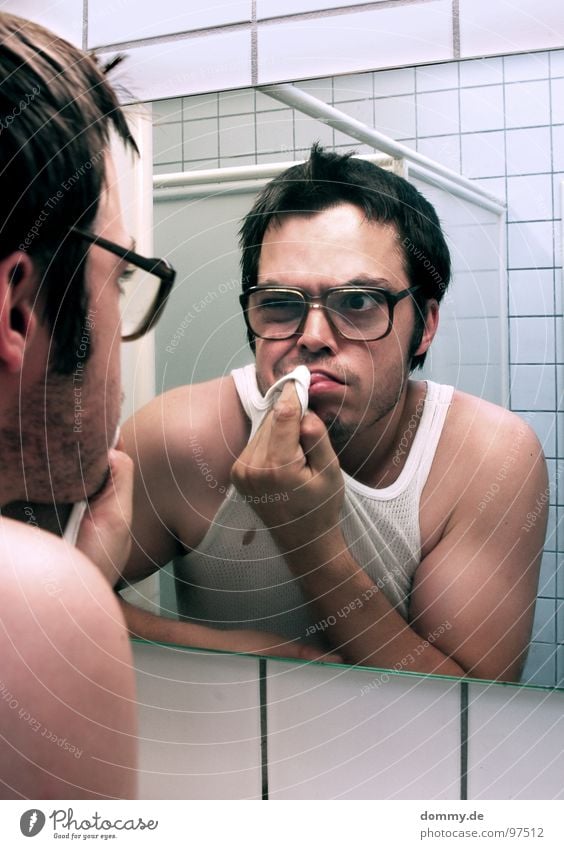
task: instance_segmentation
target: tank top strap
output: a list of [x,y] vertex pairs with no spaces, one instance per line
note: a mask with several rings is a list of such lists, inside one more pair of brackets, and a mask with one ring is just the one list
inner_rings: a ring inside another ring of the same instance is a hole
[[249,442],[256,432],[264,414],[263,398],[257,386],[255,364],[251,363],[243,367],[232,370],[231,374],[242,405],[245,412],[251,423],[251,432]]
[[420,495],[426,483],[443,429],[447,414],[451,404],[454,391],[454,387],[450,385],[439,384],[428,380],[425,401],[425,414],[421,419],[414,443],[411,450],[415,451],[414,464],[416,471],[415,478],[417,495]]

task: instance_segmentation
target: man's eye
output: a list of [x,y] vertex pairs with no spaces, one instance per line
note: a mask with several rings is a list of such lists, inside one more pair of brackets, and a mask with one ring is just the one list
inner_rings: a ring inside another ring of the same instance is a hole
[[118,285],[122,294],[124,293],[125,285],[127,282],[131,280],[135,273],[135,268],[132,266],[128,266],[123,270],[118,279]]
[[383,304],[383,298],[374,293],[362,292],[352,292],[340,296],[339,307],[340,310],[355,312],[358,311],[363,311],[378,308]]

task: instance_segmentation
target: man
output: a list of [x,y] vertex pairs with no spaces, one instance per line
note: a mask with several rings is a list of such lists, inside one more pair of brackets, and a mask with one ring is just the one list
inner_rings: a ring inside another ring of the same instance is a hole
[[[112,447],[120,413],[119,334],[140,335],[155,318],[175,277],[169,266],[135,256],[121,217],[114,166],[108,151],[110,131],[115,131],[125,145],[136,148],[114,93],[95,60],[36,24],[0,13],[0,141],[2,146],[0,268],[0,567],[3,579],[0,600],[0,795],[4,798],[111,798],[135,796],[136,735],[134,679],[126,628],[112,589],[128,556],[132,468],[129,457]],[[126,276],[129,265],[141,264],[161,277],[158,296],[130,322],[127,307],[120,317],[120,288],[127,298]],[[50,504],[69,505],[90,499],[76,547],[38,528]]]
[[[176,556],[180,610],[187,621],[164,620],[131,608],[126,611],[131,631],[152,637],[215,647],[238,645],[236,626],[279,633],[281,646],[305,639],[339,653],[346,662],[413,671],[513,680],[519,679],[530,636],[546,514],[526,534],[523,527],[528,512],[547,487],[545,463],[534,433],[512,413],[448,387],[410,379],[409,372],[422,364],[438,327],[439,304],[450,279],[450,256],[434,209],[409,183],[375,165],[313,147],[309,161],[292,167],[263,189],[242,226],[243,309],[257,364],[210,383],[173,390],[149,404],[127,427],[128,451],[139,463],[134,503],[134,546],[126,574],[133,581]],[[303,417],[292,381],[287,382],[273,408],[263,418],[264,396],[272,385],[300,364],[310,371],[309,412]],[[244,641],[253,646],[253,633],[245,631]]]

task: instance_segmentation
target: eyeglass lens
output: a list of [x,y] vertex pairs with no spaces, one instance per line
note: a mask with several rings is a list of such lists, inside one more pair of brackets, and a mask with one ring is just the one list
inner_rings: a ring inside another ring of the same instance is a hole
[[[357,340],[374,339],[386,333],[389,323],[389,308],[385,296],[376,290],[353,288],[352,289],[329,292],[325,300],[325,308],[330,320],[339,332],[347,338]],[[280,339],[287,338],[297,332],[303,320],[307,307],[305,299],[298,293],[266,288],[252,293],[249,298],[247,317],[252,331],[259,337],[270,339]]]
[[135,334],[146,322],[148,316],[152,313],[159,291],[161,282],[159,278],[134,266],[129,266],[120,279],[120,305],[122,332],[123,337]]

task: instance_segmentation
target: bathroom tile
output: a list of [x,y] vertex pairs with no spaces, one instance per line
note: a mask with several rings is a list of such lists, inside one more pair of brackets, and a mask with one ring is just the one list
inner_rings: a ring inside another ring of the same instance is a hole
[[182,160],[182,123],[160,124],[155,123],[153,126],[153,155],[155,164],[161,164],[180,161]]
[[349,136],[342,133],[334,132],[332,128],[320,121],[300,113],[296,111],[294,118],[294,131],[295,149],[300,152],[300,155],[305,154],[310,148],[313,142],[317,140],[322,144],[328,146],[332,146],[334,135],[340,137],[341,143],[356,148],[357,142]]
[[[357,5],[358,0],[257,0],[257,19],[289,15],[336,8],[342,8]],[[381,0],[373,0],[373,2],[381,2]]]
[[182,111],[182,98],[172,98],[163,100],[152,102],[153,124],[158,124],[182,122],[183,118]]
[[214,92],[206,94],[192,96],[183,98],[184,119],[188,121],[205,118],[216,118],[218,114],[218,94]]
[[552,196],[552,180],[549,174],[538,175],[516,176],[508,178],[507,184],[508,221],[524,221],[545,220],[553,218]]
[[[558,540],[557,523],[558,519],[557,512],[557,508],[553,506],[549,506],[547,527],[544,548],[547,550],[557,550],[558,546]],[[557,585],[558,583],[558,577],[557,579]]]
[[292,110],[288,109],[281,111],[256,113],[256,125],[257,153],[278,152],[281,159],[291,158],[294,150],[294,126]]
[[504,71],[504,76],[505,82],[520,82],[538,79],[546,79],[549,75],[549,64],[548,53],[544,52],[540,52],[528,53],[524,52],[519,54],[506,56],[503,57]]
[[457,89],[459,85],[459,63],[453,62],[428,66],[418,67],[415,69],[416,77],[416,90],[418,93],[428,91],[434,91],[448,89]]
[[183,166],[182,161],[171,163],[166,163],[161,165],[153,164],[153,175],[159,175],[180,172],[183,170]]
[[553,290],[553,269],[524,269],[509,271],[509,315],[543,315],[550,314],[554,311]]
[[408,95],[378,99],[374,101],[374,113],[373,126],[379,131],[397,140],[409,138],[413,138],[416,134],[416,118],[415,99],[414,95]]
[[531,222],[509,223],[508,228],[508,268],[534,268],[552,267],[554,263],[553,244],[553,221],[543,221],[541,222]]
[[460,91],[461,127],[461,132],[476,132],[503,129],[504,120],[503,88],[500,84],[493,86],[483,86],[472,88],[465,88]]
[[256,164],[256,158],[254,154],[229,157],[220,157],[219,162],[219,167],[221,168],[242,167]]
[[536,603],[532,635],[532,640],[545,643],[554,643],[556,640],[556,609],[554,599],[538,598]]
[[[269,791],[271,799],[457,799],[459,792],[460,691],[458,682],[397,675],[372,671],[309,666],[302,667],[268,661],[268,713]],[[425,735],[419,734],[424,725]]]
[[549,412],[538,412],[531,411],[525,416],[526,420],[533,429],[538,437],[546,457],[556,457],[556,432],[557,428],[556,421],[556,414]]
[[554,171],[564,171],[564,125],[552,126],[553,159]]
[[557,594],[557,587],[556,578],[557,556],[556,552],[548,551],[544,551],[543,553],[539,578],[538,595],[545,598],[556,598]]
[[[333,97],[334,81],[333,77],[327,77],[325,78],[319,78],[308,80],[299,80],[294,84],[297,88],[326,103],[332,103]],[[272,102],[277,102],[273,100]]]
[[[256,112],[283,110],[288,108],[284,104],[263,92],[257,89],[255,92],[255,108]],[[299,83],[297,87],[301,87],[301,83]]]
[[459,94],[458,90],[422,93],[417,95],[417,133],[419,137],[451,134],[459,131],[459,115],[458,104]]
[[80,48],[83,42],[83,5],[75,0],[58,0],[43,4],[39,3],[35,0],[3,0],[1,7],[2,12],[14,14],[33,21],[45,27]]
[[562,316],[557,316],[555,320],[556,355],[556,363],[564,363],[564,320]]
[[482,178],[474,178],[474,182],[475,182],[496,200],[501,202],[502,204],[506,203],[506,181],[505,177],[486,177]]
[[254,114],[249,115],[239,115],[219,117],[219,145],[220,157],[227,157],[255,154],[255,131]]
[[418,152],[431,158],[458,173],[461,173],[461,152],[460,139],[459,135],[449,135],[451,136],[431,137],[427,137],[419,140],[417,146]]
[[[374,127],[374,120],[373,101],[369,99],[341,102],[334,105],[340,111],[369,127]],[[297,113],[296,120],[300,117]]]
[[530,0],[511,0],[510,7],[505,4],[493,3],[489,0],[459,0],[459,16],[461,56],[479,56],[545,49],[553,46],[560,47],[562,42],[562,10],[560,0],[537,0],[532,15]]
[[258,662],[254,659],[179,649],[133,642],[134,662],[137,674],[137,697],[139,705],[139,797],[148,799],[261,799],[260,713],[259,708]]
[[[250,47],[250,33],[244,30],[210,35],[203,35],[189,39],[181,39],[127,49],[127,61],[113,74],[113,81],[123,85],[130,94],[131,101],[140,100],[149,101],[182,95],[199,94],[232,88],[240,88],[251,84]],[[100,59],[108,58],[114,54],[106,55],[100,50]]]
[[555,367],[548,365],[510,365],[511,383],[511,409],[518,411],[534,410],[549,411],[555,409],[555,384],[554,379]]
[[557,642],[560,644],[564,643],[564,601],[560,600],[556,602],[557,637],[556,638]]
[[561,780],[562,766],[562,744],[564,732],[564,695],[557,691],[541,691],[525,688],[470,684],[469,719],[469,755],[468,796],[469,800],[488,799],[549,799],[564,798],[564,787]]
[[240,90],[220,92],[218,96],[219,116],[254,113],[255,107],[255,94],[254,89],[244,89]]
[[564,646],[556,646],[556,687],[564,689]]
[[549,57],[550,70],[552,78],[564,76],[564,50],[555,50],[550,52]]
[[185,123],[184,131],[184,160],[189,161],[195,159],[202,159],[218,157],[218,119],[201,119]]
[[549,86],[548,80],[542,80],[532,82],[507,84],[505,88],[505,115],[506,127],[513,128],[547,125],[550,123],[550,109]]
[[396,6],[340,15],[297,20],[258,26],[258,80],[259,84],[331,74],[336,75],[373,69],[376,57],[380,68],[441,60],[452,56],[452,28],[451,5],[447,0],[434,0],[423,5]]
[[554,318],[537,318],[528,317],[524,318],[510,318],[510,359],[512,363],[550,363],[555,361]]
[[497,177],[505,174],[505,159],[504,136],[503,132],[489,132],[487,133],[477,133],[469,135],[463,135],[461,139],[462,167],[462,173],[468,177]]
[[526,662],[521,679],[521,683],[531,685],[551,687],[555,686],[556,682],[556,661],[557,651],[556,646],[550,644],[533,642],[530,646]]
[[247,21],[251,20],[251,0],[232,0],[228,3],[205,3],[201,0],[187,4],[179,0],[160,0],[157,15],[153,6],[129,0],[121,0],[109,9],[108,4],[100,0],[88,0],[88,42],[91,47],[158,36]]
[[540,127],[529,129],[511,129],[506,132],[507,156],[507,175],[543,173],[551,171],[550,140],[550,131],[548,127]]
[[460,87],[475,86],[482,86],[501,83],[503,82],[503,66],[501,56],[496,58],[467,60],[459,62],[460,72]]
[[552,122],[555,124],[560,124],[564,123],[564,78],[551,79],[551,94],[552,116]]
[[373,98],[373,74],[369,72],[361,74],[350,74],[342,76],[335,76],[333,83],[333,101],[335,105],[339,104],[343,101],[364,100]]
[[562,202],[562,197],[564,193],[564,172],[554,172],[552,176],[553,190],[554,219],[558,219],[561,218]]
[[374,72],[373,76],[374,84],[374,97],[376,98],[412,94],[415,90],[415,68],[401,68]]

